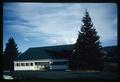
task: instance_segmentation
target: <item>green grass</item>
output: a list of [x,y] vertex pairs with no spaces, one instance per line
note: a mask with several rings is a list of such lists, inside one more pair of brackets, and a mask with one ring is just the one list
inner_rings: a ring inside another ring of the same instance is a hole
[[[110,72],[87,72],[83,71],[85,72],[81,71],[14,71],[16,72],[12,72],[7,75],[10,75],[17,79],[36,79],[40,80],[38,79],[47,80],[79,80],[77,79],[82,80],[115,80],[119,77],[118,76],[116,73]],[[5,74],[7,74],[6,72]]]

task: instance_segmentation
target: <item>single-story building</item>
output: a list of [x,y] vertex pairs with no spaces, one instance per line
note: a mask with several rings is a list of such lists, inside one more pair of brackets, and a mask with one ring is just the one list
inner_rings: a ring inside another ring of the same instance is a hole
[[14,69],[15,71],[20,70],[38,70],[42,71],[49,70],[67,70],[68,68],[68,64],[69,66],[68,61],[67,59],[40,59],[38,60],[26,60],[18,61],[14,61]]
[[26,70],[38,70],[42,71],[49,70],[68,70],[69,68],[69,59],[70,53],[71,53],[73,49],[73,45],[62,45],[60,46],[56,46],[40,47],[36,47],[30,48],[18,57],[17,60],[14,61],[14,69],[15,71]]

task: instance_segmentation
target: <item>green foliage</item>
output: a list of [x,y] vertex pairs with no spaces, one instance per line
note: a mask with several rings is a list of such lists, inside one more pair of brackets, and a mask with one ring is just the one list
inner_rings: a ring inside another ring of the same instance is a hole
[[10,37],[8,41],[8,43],[6,43],[6,47],[4,53],[3,54],[4,60],[3,58],[4,63],[3,61],[4,65],[4,70],[13,70],[13,63],[14,65],[13,61],[17,58],[18,54],[19,54],[17,49],[17,45],[14,40],[13,37]]
[[82,20],[83,23],[81,27],[81,31],[79,31],[78,39],[77,40],[74,47],[72,58],[71,61],[72,59],[71,67],[74,67],[71,69],[85,69],[87,70],[92,69],[92,70],[100,68],[99,66],[101,61],[100,58],[100,51],[102,47],[101,47],[99,39],[100,38],[97,34],[95,27],[94,27],[91,19],[87,10],[86,9],[85,15]]

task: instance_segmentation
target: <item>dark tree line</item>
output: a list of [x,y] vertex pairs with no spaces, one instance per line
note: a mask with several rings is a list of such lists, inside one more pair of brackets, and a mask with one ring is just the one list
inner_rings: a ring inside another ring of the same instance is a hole
[[3,53],[3,70],[13,70],[14,68],[14,62],[12,61],[16,60],[17,57],[19,53],[17,47],[17,45],[14,40],[13,37],[10,37],[8,41],[8,43],[6,43],[6,47],[4,52]]

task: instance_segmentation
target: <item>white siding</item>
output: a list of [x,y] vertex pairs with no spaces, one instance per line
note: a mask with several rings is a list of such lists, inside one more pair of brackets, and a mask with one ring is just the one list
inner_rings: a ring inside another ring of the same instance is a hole
[[35,66],[15,66],[14,68],[15,72],[17,70],[35,70]]
[[[45,70],[45,65],[47,64],[43,64],[43,63],[39,65],[35,65],[35,62],[50,62],[46,65],[48,65],[49,69],[58,70],[67,70],[68,68],[68,64],[66,65],[51,65],[52,62],[62,62],[63,61],[68,62],[68,60],[56,59],[41,59],[39,60],[25,60],[21,61],[23,60],[19,61],[14,61],[14,69],[15,71],[22,70]],[[33,63],[32,67],[31,65],[27,65],[26,67],[26,63],[30,63],[28,64]],[[21,65],[19,67],[17,64],[17,63]],[[21,64],[24,63],[25,65],[25,66]]]

